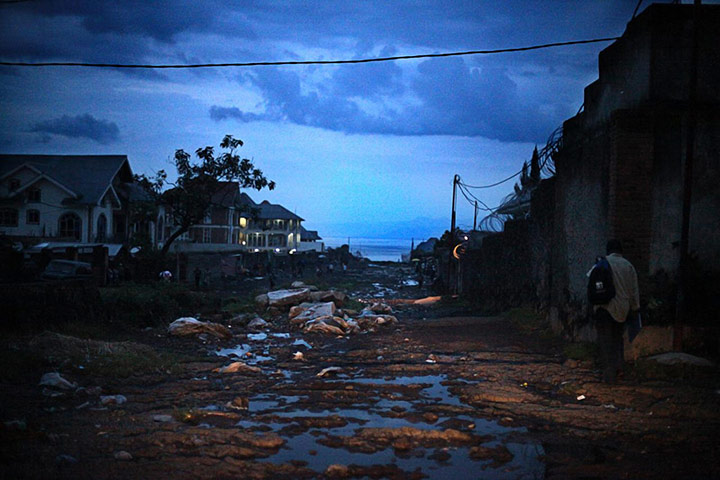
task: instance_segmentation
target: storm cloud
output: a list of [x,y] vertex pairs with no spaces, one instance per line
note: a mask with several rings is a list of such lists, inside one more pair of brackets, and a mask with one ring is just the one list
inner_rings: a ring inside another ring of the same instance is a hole
[[120,137],[120,132],[118,127],[114,122],[98,119],[89,114],[74,116],[64,115],[58,118],[36,123],[29,128],[31,132],[43,134],[42,138],[47,139],[47,135],[57,135],[70,138],[86,138],[101,144],[110,144],[118,141]]
[[[299,125],[317,127],[341,132],[404,135],[439,135],[478,136],[505,141],[542,142],[561,122],[572,107],[552,98],[541,98],[522,91],[503,68],[473,68],[460,58],[429,60],[419,63],[415,69],[404,75],[400,67],[390,62],[357,67],[341,67],[327,79],[317,82],[296,71],[266,69],[244,78],[260,90],[264,99],[261,111],[250,112],[235,106],[211,106],[210,117],[216,121],[235,119],[245,123],[260,120],[289,122]],[[549,104],[544,107],[540,104],[544,100]]]

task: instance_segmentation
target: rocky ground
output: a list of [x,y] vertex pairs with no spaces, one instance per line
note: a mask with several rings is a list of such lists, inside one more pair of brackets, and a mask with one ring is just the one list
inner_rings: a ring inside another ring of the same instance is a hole
[[[11,344],[19,356],[26,349],[44,352],[46,363],[29,365],[25,381],[3,381],[0,397],[2,410],[0,478],[60,478],[87,479],[144,478],[502,478],[512,479],[571,478],[720,478],[720,383],[716,368],[683,373],[682,377],[630,370],[617,386],[602,384],[592,362],[568,359],[559,340],[547,335],[542,326],[513,321],[508,316],[484,317],[454,303],[428,300],[417,305],[404,300],[428,295],[411,281],[411,270],[385,265],[334,280],[351,285],[350,298],[389,303],[398,322],[341,337],[292,330],[286,314],[268,319],[269,327],[255,332],[231,324],[231,338],[206,334],[181,337],[169,335],[166,328],[145,329],[123,343],[93,342],[48,333]],[[130,371],[121,374],[90,367],[98,358],[128,357]],[[133,374],[133,362],[163,356],[156,369]],[[49,358],[59,376],[38,383]],[[352,275],[362,275],[362,282],[352,282]]]

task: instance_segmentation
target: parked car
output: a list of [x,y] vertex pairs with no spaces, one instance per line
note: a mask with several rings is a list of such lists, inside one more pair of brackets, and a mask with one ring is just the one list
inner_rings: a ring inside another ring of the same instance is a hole
[[88,279],[92,278],[92,268],[90,263],[66,260],[51,260],[41,276],[44,279]]

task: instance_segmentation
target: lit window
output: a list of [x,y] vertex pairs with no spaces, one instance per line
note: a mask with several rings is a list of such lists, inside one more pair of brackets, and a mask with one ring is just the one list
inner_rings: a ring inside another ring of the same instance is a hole
[[41,200],[41,190],[38,188],[32,188],[27,190],[27,196],[28,202],[40,202]]
[[247,218],[243,217],[240,217],[239,222],[239,226],[242,228],[246,228],[248,223]]
[[18,227],[18,213],[17,209],[7,208],[2,208],[0,211],[0,226],[7,227]]
[[29,224],[39,224],[40,218],[40,214],[39,210],[33,209],[31,209],[26,211],[26,223]]

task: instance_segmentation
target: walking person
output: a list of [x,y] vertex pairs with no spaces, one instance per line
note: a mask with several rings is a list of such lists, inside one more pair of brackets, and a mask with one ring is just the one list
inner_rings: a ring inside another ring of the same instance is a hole
[[602,380],[606,383],[615,383],[619,373],[621,376],[624,360],[624,353],[623,334],[624,326],[629,314],[636,315],[640,307],[638,282],[636,271],[632,264],[622,256],[622,243],[618,240],[609,240],[606,249],[607,255],[606,260],[610,267],[615,294],[610,300],[603,304],[594,305],[593,309],[602,369]]

